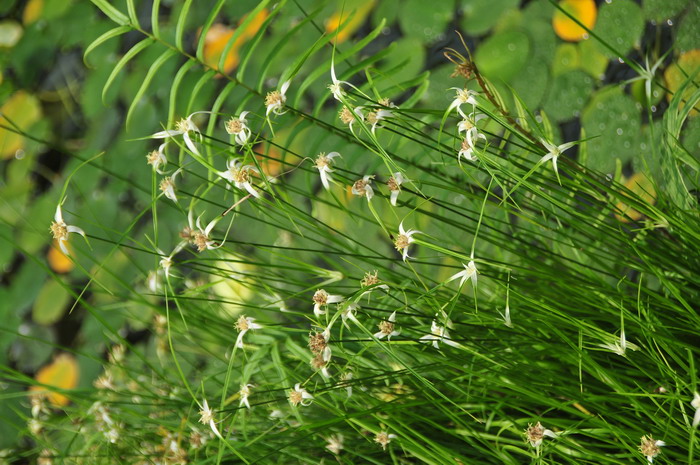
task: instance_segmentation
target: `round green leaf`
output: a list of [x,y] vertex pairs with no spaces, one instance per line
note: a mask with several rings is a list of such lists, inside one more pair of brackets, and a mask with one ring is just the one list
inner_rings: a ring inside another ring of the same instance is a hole
[[496,25],[498,21],[505,13],[514,8],[520,3],[518,0],[474,0],[463,2],[462,13],[463,15],[462,26],[467,33],[471,35],[480,35],[487,32]]
[[43,286],[39,292],[32,308],[32,317],[35,322],[42,325],[50,325],[59,320],[62,316],[70,299],[70,295],[58,281],[54,280],[49,280]]
[[517,74],[527,61],[530,49],[529,40],[526,34],[518,31],[507,31],[495,35],[491,37],[484,42],[477,48],[475,56],[475,61],[481,72],[487,77],[491,79],[500,79],[507,82]]
[[552,73],[554,76],[579,68],[580,62],[579,52],[576,45],[569,43],[563,43],[557,47],[552,65]]
[[638,43],[644,28],[644,21],[641,8],[631,0],[618,0],[612,3],[605,3],[600,9],[597,22],[594,31],[602,42],[608,45],[618,53],[614,53],[609,49],[601,44],[600,49],[607,55],[611,57],[624,56]]
[[553,121],[559,122],[571,119],[577,116],[586,103],[588,96],[592,91],[594,86],[594,79],[582,71],[578,70],[574,70],[559,75],[555,77],[550,88],[543,108]]
[[642,4],[645,17],[650,20],[660,22],[672,18],[686,7],[689,1],[690,0],[643,0]]
[[402,6],[401,13],[398,17],[402,30],[408,37],[420,39],[423,42],[431,43],[438,39],[445,31],[447,25],[452,18],[452,10],[448,8],[437,8],[434,3],[421,0],[406,0]]
[[681,19],[677,32],[676,47],[682,52],[700,48],[700,2],[699,2],[689,7],[687,12]]
[[615,167],[615,159],[620,159],[622,163],[626,163],[639,152],[640,146],[639,142],[640,138],[641,117],[638,104],[630,97],[624,94],[619,86],[603,89],[595,94],[583,112],[582,117],[582,124],[587,137],[595,137],[588,141],[588,158],[587,163],[590,167],[606,173],[612,172]]

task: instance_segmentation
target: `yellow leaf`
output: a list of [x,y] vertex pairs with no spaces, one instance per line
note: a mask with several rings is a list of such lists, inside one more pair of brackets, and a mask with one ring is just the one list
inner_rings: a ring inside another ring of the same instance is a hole
[[372,9],[374,5],[374,0],[366,0],[356,8],[354,16],[348,22],[348,18],[352,12],[347,10],[342,11],[342,21],[341,18],[341,11],[336,12],[326,21],[326,33],[334,33],[342,23],[344,26],[342,29],[333,40],[337,43],[341,43],[348,39],[361,26]]
[[[235,29],[218,23],[210,27],[205,38],[205,45],[203,50],[204,62],[213,69],[217,69],[221,56],[230,40],[234,34]],[[263,9],[253,18],[246,28],[241,33],[230,48],[229,52],[224,61],[223,73],[227,74],[234,70],[239,63],[239,52],[242,47],[248,40],[256,35],[269,13],[267,9]],[[239,22],[240,25],[246,18],[246,15]]]
[[29,0],[27,3],[23,12],[23,23],[26,25],[30,24],[34,22],[41,17],[42,12],[44,8],[44,0]]
[[[49,249],[47,255],[47,260],[51,269],[58,273],[67,273],[73,270],[74,266],[75,266],[73,261],[61,251],[57,240],[53,240],[52,244]],[[72,254],[72,248],[68,242],[64,243]]]
[[52,362],[38,370],[35,376],[35,380],[46,386],[38,385],[29,387],[30,393],[46,395],[46,397],[51,404],[57,407],[61,407],[67,405],[70,401],[65,395],[50,390],[49,385],[64,390],[74,389],[77,385],[79,377],[79,367],[76,358],[69,354],[63,353],[56,356]]
[[[594,0],[562,0],[558,5],[590,30],[594,27],[597,17],[597,8]],[[570,18],[563,12],[557,8],[553,16],[553,27],[556,34],[562,39],[567,41],[576,42],[580,41],[587,37],[587,31]]]
[[[669,91],[666,96],[670,102],[676,92],[689,77],[695,75],[694,83],[688,85],[684,91],[683,95],[687,100],[700,84],[700,74],[694,75],[700,67],[700,49],[694,49],[680,55],[676,63],[671,64],[664,73],[664,77]],[[690,116],[696,116],[700,110],[700,103],[690,112]],[[684,104],[682,101],[679,107],[683,108]]]
[[[23,130],[28,130],[30,126],[36,122],[41,116],[41,111],[38,100],[33,96],[21,90],[13,94],[0,108],[0,124],[10,128],[16,126]],[[5,129],[0,129],[0,159],[6,159],[15,155],[18,151],[24,147],[24,139],[18,133]]]
[[[624,183],[625,187],[631,191],[643,201],[653,206],[656,199],[656,193],[653,185],[650,179],[642,173],[635,173]],[[616,203],[616,211],[615,216],[620,221],[626,223],[633,221],[637,221],[642,218],[643,214],[629,206],[623,201]]]

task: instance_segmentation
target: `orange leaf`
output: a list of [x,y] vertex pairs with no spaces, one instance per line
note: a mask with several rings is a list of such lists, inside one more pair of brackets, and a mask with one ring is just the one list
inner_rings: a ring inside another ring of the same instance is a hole
[[[558,5],[590,30],[594,27],[597,17],[597,8],[594,0],[562,0]],[[587,31],[570,18],[563,12],[557,9],[553,16],[553,27],[555,32],[561,39],[573,42],[577,42],[587,38]]]
[[[52,244],[49,249],[47,255],[47,260],[51,269],[58,273],[67,273],[73,270],[74,266],[74,262],[60,250],[57,240],[53,240]],[[66,242],[66,246],[72,254],[70,243]]]
[[[205,45],[203,50],[204,62],[213,69],[217,69],[221,56],[224,52],[228,43],[234,34],[235,29],[219,23],[212,25],[208,31],[205,40]],[[236,68],[240,61],[239,52],[242,47],[248,40],[256,35],[269,13],[267,9],[263,9],[256,15],[236,39],[224,61],[223,73],[228,74]],[[240,25],[246,18],[247,14],[239,22]]]
[[73,389],[77,386],[79,375],[79,368],[75,357],[69,354],[62,353],[56,356],[52,362],[38,370],[35,376],[35,380],[43,385],[38,385],[30,386],[29,391],[35,395],[45,395],[49,402],[55,406],[59,407],[67,405],[70,401],[65,395],[53,391],[48,387],[50,386],[66,390]]
[[[652,183],[647,176],[642,173],[635,173],[624,183],[625,187],[634,193],[643,201],[651,205],[655,203],[656,197],[656,193]],[[618,220],[625,223],[632,221],[637,221],[642,218],[643,214],[629,206],[623,200],[616,204],[617,213],[614,214]]]

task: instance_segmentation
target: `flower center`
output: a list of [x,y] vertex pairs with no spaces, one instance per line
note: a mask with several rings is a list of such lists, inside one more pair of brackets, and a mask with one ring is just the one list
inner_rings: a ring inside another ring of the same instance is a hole
[[318,169],[321,169],[328,166],[330,162],[330,160],[325,155],[325,153],[321,153],[315,160],[315,164]]
[[171,178],[172,177],[167,177],[163,179],[162,179],[159,185],[159,190],[165,194],[166,194],[172,189],[174,188],[174,184]]
[[295,390],[293,390],[289,395],[289,400],[292,405],[296,406],[302,402],[303,398],[302,392]]
[[339,117],[341,121],[345,124],[349,124],[355,120],[355,116],[347,107],[343,107],[341,111],[339,113]]
[[152,150],[147,156],[147,164],[148,164],[155,167],[160,165],[162,162],[162,158],[160,152],[156,150]]
[[368,123],[372,124],[376,124],[379,121],[377,112],[373,111],[370,112],[366,114],[368,115],[366,116]]
[[315,304],[320,305],[325,305],[327,304],[328,294],[325,290],[321,289],[320,289],[315,292],[315,293],[312,299]]
[[526,432],[529,441],[536,442],[542,440],[544,436],[544,428],[539,423],[533,426],[529,426]]
[[389,335],[393,332],[395,327],[394,323],[387,321],[383,321],[378,324],[378,327],[381,333],[385,335]]
[[311,351],[316,355],[321,355],[325,349],[327,345],[327,343],[322,333],[314,332],[309,334],[309,341],[308,345]]
[[362,287],[366,287],[374,285],[379,283],[378,274],[377,270],[372,273],[370,272],[366,272],[363,279],[361,281],[361,285]]
[[353,186],[353,189],[356,195],[360,196],[364,196],[366,194],[367,190],[366,188],[368,184],[368,182],[362,179],[360,179],[355,182]]
[[191,123],[186,119],[182,119],[176,123],[176,130],[184,133],[188,132],[193,129]]
[[464,151],[470,150],[472,147],[468,140],[465,138],[462,142],[461,146],[461,150]]
[[395,242],[395,246],[397,250],[402,250],[408,247],[410,243],[409,237],[404,234],[399,234]]
[[197,230],[193,235],[192,240],[199,252],[206,251],[209,240],[208,236],[203,233]]
[[243,126],[244,128],[243,122],[238,118],[232,118],[227,122],[226,123],[225,128],[228,134],[238,134],[243,131]]
[[249,322],[247,318],[243,315],[238,319],[235,326],[238,331],[247,331],[249,328]]
[[323,360],[323,358],[322,354],[316,354],[314,358],[311,360],[311,364],[312,368],[316,370],[320,370],[326,367],[327,363],[327,362]]
[[392,191],[396,191],[400,190],[400,186],[396,179],[392,176],[388,179],[387,184],[388,188]]
[[66,239],[68,235],[68,231],[67,226],[64,222],[52,222],[50,229],[54,239],[61,241]]
[[250,180],[250,176],[248,168],[243,168],[239,169],[235,169],[231,170],[232,176],[234,181],[238,183],[248,183]]
[[275,90],[275,91],[270,92],[266,95],[265,102],[265,106],[282,106],[286,100],[286,98],[279,91]]

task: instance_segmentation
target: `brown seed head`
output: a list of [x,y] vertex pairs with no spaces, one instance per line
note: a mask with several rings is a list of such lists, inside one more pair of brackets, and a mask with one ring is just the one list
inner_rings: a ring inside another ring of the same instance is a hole
[[526,431],[527,440],[534,443],[543,440],[545,428],[544,428],[539,421],[535,426],[529,425]]
[[392,191],[396,191],[400,190],[400,186],[394,176],[392,176],[388,179],[387,184],[388,188]]
[[324,289],[320,289],[315,292],[315,293],[312,299],[314,303],[314,304],[321,305],[327,305],[328,294]]
[[316,355],[322,355],[327,345],[327,342],[325,338],[322,333],[316,332],[311,332],[309,335],[309,340],[308,345],[311,351]]
[[356,181],[355,182],[353,186],[353,193],[356,195],[361,196],[365,196],[367,191],[367,186],[370,182],[363,180],[365,179],[360,179]]
[[209,239],[207,235],[200,231],[196,231],[193,235],[192,241],[197,248],[200,253],[207,249]]
[[316,370],[320,370],[324,368],[327,364],[327,362],[323,360],[323,355],[319,353],[314,356],[310,363],[313,369]]
[[651,435],[646,435],[641,438],[641,443],[639,447],[640,452],[647,457],[655,457],[661,453],[660,445],[653,438]]

